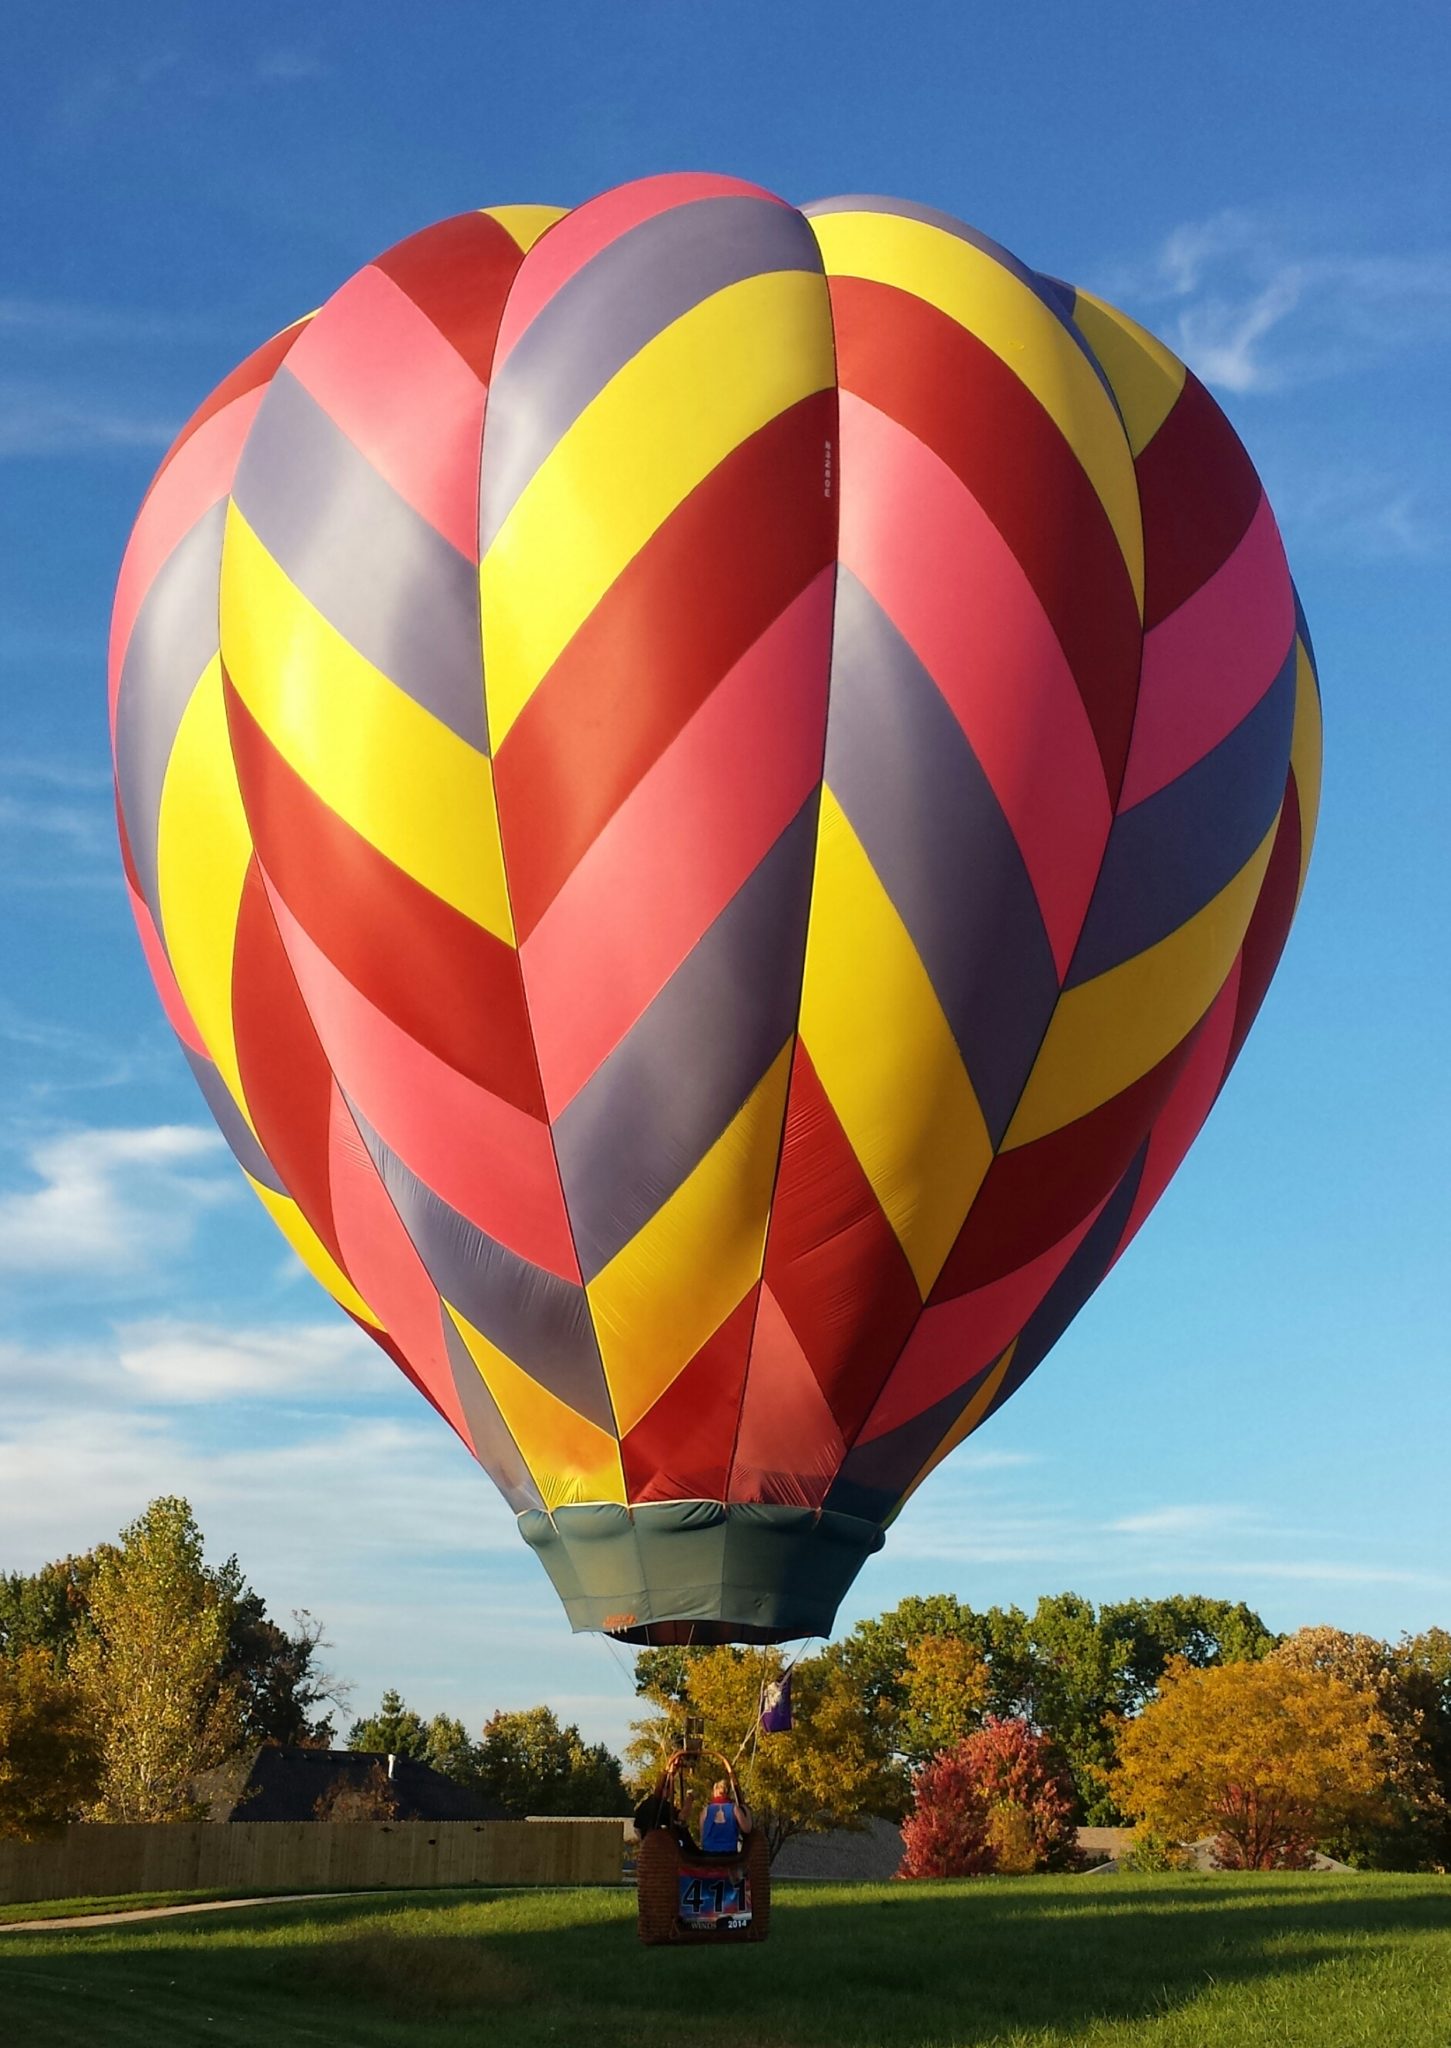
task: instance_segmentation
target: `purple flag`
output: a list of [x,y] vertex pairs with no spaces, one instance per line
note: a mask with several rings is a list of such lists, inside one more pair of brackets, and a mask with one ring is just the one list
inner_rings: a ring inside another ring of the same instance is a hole
[[792,1725],[791,1688],[791,1675],[789,1670],[779,1678],[768,1682],[762,1688],[759,1726],[762,1733],[771,1734],[791,1731]]

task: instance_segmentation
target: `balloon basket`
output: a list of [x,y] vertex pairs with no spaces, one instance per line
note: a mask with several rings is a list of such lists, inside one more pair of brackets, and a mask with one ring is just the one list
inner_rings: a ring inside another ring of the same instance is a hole
[[[646,1945],[713,1945],[766,1940],[770,1921],[770,1871],[768,1847],[764,1835],[753,1829],[733,1857],[701,1850],[670,1825],[656,1825],[642,1835],[636,1862],[639,1940]],[[677,1751],[655,1786],[657,1805],[673,1804],[674,1781],[694,1757]],[[739,1798],[733,1771],[725,1766],[733,1797]]]

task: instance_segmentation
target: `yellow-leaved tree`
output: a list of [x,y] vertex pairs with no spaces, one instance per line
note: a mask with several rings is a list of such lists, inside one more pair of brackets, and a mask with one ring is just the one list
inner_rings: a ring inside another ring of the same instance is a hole
[[1367,1694],[1331,1673],[1270,1661],[1200,1669],[1174,1658],[1165,1670],[1157,1698],[1136,1717],[1117,1726],[1118,1764],[1107,1776],[1116,1803],[1155,1836],[1181,1841],[1214,1835],[1216,1859],[1224,1868],[1304,1868],[1319,1844],[1352,1821],[1373,1819],[1384,1801],[1388,1724]]
[[68,1669],[102,1748],[102,1773],[92,1817],[108,1821],[153,1821],[188,1818],[198,1809],[192,1781],[225,1760],[241,1740],[236,1686],[223,1679],[228,1619],[215,1577],[204,1566],[200,1533],[185,1500],[161,1497],[121,1534],[118,1546],[100,1551],[89,1591],[89,1627],[73,1644]]
[[[900,1811],[902,1788],[891,1768],[883,1717],[876,1716],[837,1659],[827,1654],[799,1659],[792,1669],[793,1728],[787,1733],[756,1734],[763,1685],[781,1675],[784,1662],[780,1650],[726,1647],[693,1653],[656,1672],[644,1665],[643,1690],[654,1711],[636,1724],[626,1755],[636,1787],[647,1790],[680,1736],[683,1711],[703,1717],[705,1747],[734,1761],[743,1796],[774,1857],[784,1842],[798,1833],[856,1826],[870,1813]],[[696,1799],[720,1771],[707,1755],[691,1789]]]
[[30,1841],[60,1828],[83,1812],[96,1795],[101,1765],[100,1751],[77,1690],[44,1649],[27,1645],[11,1656],[0,1656],[0,1834]]

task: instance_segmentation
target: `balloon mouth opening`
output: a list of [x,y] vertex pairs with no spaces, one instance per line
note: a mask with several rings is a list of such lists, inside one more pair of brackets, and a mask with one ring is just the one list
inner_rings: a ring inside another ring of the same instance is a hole
[[677,1500],[628,1507],[610,1502],[527,1511],[518,1518],[521,1534],[540,1557],[565,1607],[573,1630],[604,1633],[621,1642],[644,1646],[765,1644],[831,1634],[838,1605],[866,1559],[883,1545],[884,1530],[872,1521],[830,1510],[759,1503]]
[[796,1635],[783,1628],[724,1620],[696,1620],[688,1619],[661,1620],[622,1628],[607,1629],[602,1632],[621,1643],[651,1647],[715,1647],[730,1644],[763,1645],[798,1639]]

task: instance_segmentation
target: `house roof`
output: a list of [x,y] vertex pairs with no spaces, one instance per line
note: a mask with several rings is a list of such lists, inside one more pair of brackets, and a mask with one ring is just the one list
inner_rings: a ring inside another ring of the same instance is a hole
[[[211,1821],[301,1821],[317,1819],[318,1801],[342,1788],[364,1790],[376,1773],[389,1777],[389,1758],[385,1753],[318,1749],[268,1743],[198,1785],[199,1795],[208,1802]],[[390,1782],[398,1820],[475,1821],[508,1818],[502,1806],[415,1759],[400,1755],[393,1758]]]

